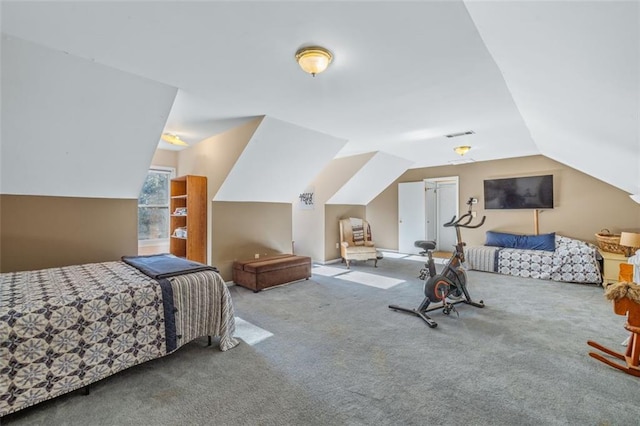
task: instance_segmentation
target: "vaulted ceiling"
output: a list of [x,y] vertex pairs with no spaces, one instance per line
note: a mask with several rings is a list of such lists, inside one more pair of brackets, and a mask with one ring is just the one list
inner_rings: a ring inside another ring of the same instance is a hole
[[[260,115],[346,141],[337,157],[376,151],[374,168],[401,167],[415,168],[442,165],[460,159],[452,150],[456,145],[472,145],[466,157],[478,161],[541,154],[592,175],[631,194],[640,195],[640,43],[639,2],[572,2],[418,1],[409,2],[271,1],[20,2],[2,1],[3,50],[7,39],[39,46],[107,69],[111,80],[101,90],[112,91],[123,73],[146,81],[132,96],[146,96],[142,86],[148,86],[148,110],[137,120],[139,105],[122,98],[123,111],[79,126],[82,131],[65,135],[66,144],[106,144],[110,138],[95,136],[133,131],[145,154],[156,148],[161,131],[175,132],[192,145]],[[326,72],[313,77],[301,71],[293,59],[296,49],[308,44],[319,44],[334,52],[334,61]],[[5,115],[3,106],[3,141],[30,133],[16,127],[9,133],[4,130]],[[472,134],[449,139],[444,135],[472,130]],[[17,51],[10,59],[20,61],[22,57]],[[3,168],[7,157],[3,145]],[[22,67],[11,67],[18,75]]]

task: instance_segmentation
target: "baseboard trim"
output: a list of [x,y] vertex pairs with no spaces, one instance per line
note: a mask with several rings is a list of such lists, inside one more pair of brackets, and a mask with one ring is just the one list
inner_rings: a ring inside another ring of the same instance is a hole
[[[327,265],[331,264],[340,263],[342,262],[342,258],[338,258],[336,259],[332,259],[321,262],[314,261],[313,264]],[[387,249],[383,248],[377,248],[378,251],[385,252],[389,252],[398,253],[398,250]]]
[[340,258],[335,259],[327,260],[323,262],[314,262],[324,265],[333,264],[342,262],[342,259]]

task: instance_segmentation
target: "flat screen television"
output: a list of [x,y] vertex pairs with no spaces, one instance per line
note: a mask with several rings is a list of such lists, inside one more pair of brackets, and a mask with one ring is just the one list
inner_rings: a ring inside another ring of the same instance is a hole
[[485,209],[549,209],[554,207],[553,184],[553,175],[520,177],[486,180],[484,180],[484,199]]

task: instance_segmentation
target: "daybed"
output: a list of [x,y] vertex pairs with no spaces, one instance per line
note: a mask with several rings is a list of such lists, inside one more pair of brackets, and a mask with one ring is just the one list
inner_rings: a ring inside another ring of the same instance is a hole
[[590,283],[598,284],[602,282],[602,278],[598,262],[599,253],[596,246],[579,240],[557,235],[553,233],[536,236],[525,236],[488,231],[485,246],[465,247],[465,255],[468,269],[524,277],[565,282]]
[[219,346],[224,352],[239,343],[233,337],[235,327],[232,302],[225,283],[213,267],[166,255],[126,258],[118,261],[0,274],[0,417],[62,394],[81,388],[137,364],[172,353],[183,345],[200,336],[220,336]]

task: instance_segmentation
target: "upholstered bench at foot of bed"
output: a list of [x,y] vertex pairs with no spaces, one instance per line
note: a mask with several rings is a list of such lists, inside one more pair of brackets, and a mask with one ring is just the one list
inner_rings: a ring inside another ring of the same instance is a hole
[[235,261],[233,265],[232,278],[235,284],[251,289],[256,292],[266,288],[304,279],[311,278],[311,258],[306,256],[286,255],[281,255],[271,256],[266,258],[241,261]]

